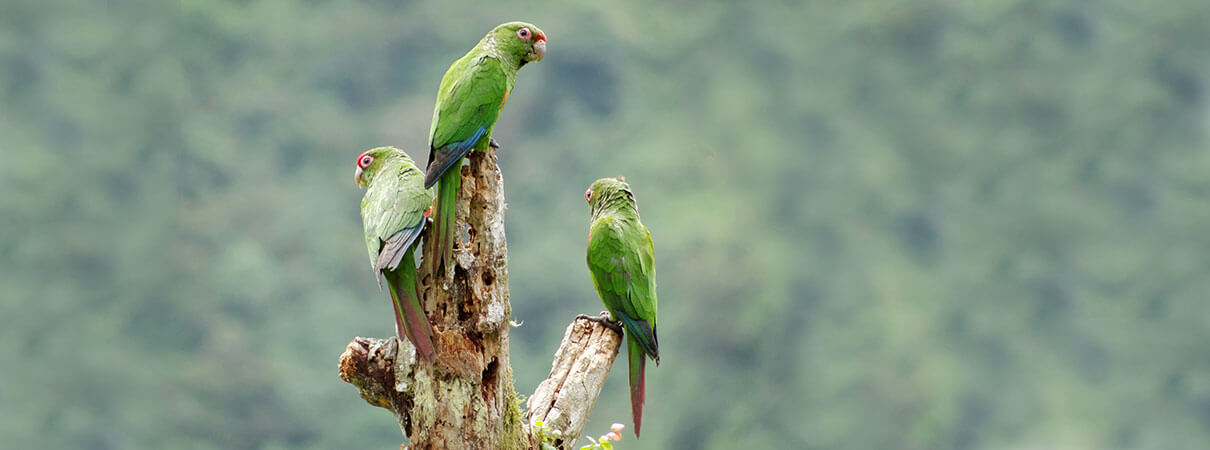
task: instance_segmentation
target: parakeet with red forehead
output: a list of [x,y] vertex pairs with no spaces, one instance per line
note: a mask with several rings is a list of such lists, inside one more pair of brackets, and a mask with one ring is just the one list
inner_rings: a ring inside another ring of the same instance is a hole
[[[639,437],[645,393],[645,363],[648,357],[658,364],[660,360],[657,335],[657,302],[653,244],[650,232],[640,221],[635,196],[623,177],[598,179],[584,194],[591,211],[591,222],[587,252],[587,262],[594,285],[613,321],[620,322],[625,333],[628,351],[630,393],[635,436]],[[608,318],[588,318],[608,324]]]
[[358,186],[367,188],[361,203],[364,233],[371,264],[381,287],[385,277],[394,309],[396,331],[400,340],[407,339],[415,346],[419,355],[431,362],[435,360],[434,333],[423,311],[417,284],[417,272],[413,249],[427,222],[424,213],[433,200],[433,192],[423,187],[423,174],[406,153],[394,147],[379,147],[367,151],[358,156],[355,177]]
[[464,157],[473,150],[485,150],[491,141],[492,130],[513,87],[518,70],[527,63],[540,61],[546,52],[546,35],[534,25],[522,22],[509,22],[498,26],[484,36],[478,44],[449,67],[440,84],[429,136],[430,152],[424,179],[425,189],[437,184],[437,202],[434,216],[432,255],[438,257],[441,266],[451,258],[455,232],[455,204],[461,180],[459,168]]

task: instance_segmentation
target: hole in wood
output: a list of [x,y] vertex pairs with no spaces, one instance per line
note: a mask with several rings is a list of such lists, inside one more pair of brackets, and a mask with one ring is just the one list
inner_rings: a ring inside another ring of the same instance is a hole
[[467,295],[464,300],[458,303],[458,320],[464,322],[470,320],[474,315],[471,308],[473,301],[473,295]]
[[481,376],[482,382],[481,387],[484,398],[490,401],[495,396],[493,395],[496,391],[498,378],[497,374],[499,365],[497,358],[493,357],[490,363],[488,363]]

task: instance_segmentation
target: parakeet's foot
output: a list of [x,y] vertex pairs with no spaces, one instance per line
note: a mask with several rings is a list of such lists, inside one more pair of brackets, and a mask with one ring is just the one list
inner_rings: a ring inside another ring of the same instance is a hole
[[494,149],[499,149],[500,147],[499,143],[493,138],[495,137],[489,137],[489,147],[490,147]]
[[602,311],[600,316],[592,316],[581,314],[576,316],[577,319],[583,319],[599,323],[621,335],[623,334],[622,325],[620,321],[611,320],[611,317],[608,311]]

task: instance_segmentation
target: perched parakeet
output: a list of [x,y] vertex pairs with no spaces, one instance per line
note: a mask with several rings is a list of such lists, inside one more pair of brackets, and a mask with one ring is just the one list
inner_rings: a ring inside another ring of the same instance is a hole
[[584,193],[591,210],[591,223],[588,240],[587,261],[594,285],[613,321],[620,322],[625,331],[628,351],[630,392],[635,436],[639,437],[645,392],[645,363],[648,356],[659,364],[657,329],[657,302],[653,244],[649,230],[641,223],[635,198],[624,177],[599,179]]
[[355,174],[357,186],[367,188],[361,203],[361,211],[367,248],[372,266],[376,274],[380,288],[385,277],[394,308],[397,335],[401,339],[406,338],[414,345],[421,356],[430,362],[435,360],[434,334],[421,306],[413,248],[427,222],[425,214],[433,199],[432,191],[423,187],[423,174],[406,153],[394,147],[379,147],[365,152],[358,156]]
[[518,69],[528,63],[542,60],[546,49],[546,35],[534,25],[521,22],[511,22],[497,26],[466,54],[452,64],[442,78],[434,111],[429,140],[430,152],[424,180],[425,189],[438,183],[437,193],[438,197],[434,219],[434,255],[438,257],[439,265],[445,264],[451,256],[455,232],[455,204],[461,180],[459,167],[462,160],[471,150],[484,150],[489,145],[494,125],[513,87]]

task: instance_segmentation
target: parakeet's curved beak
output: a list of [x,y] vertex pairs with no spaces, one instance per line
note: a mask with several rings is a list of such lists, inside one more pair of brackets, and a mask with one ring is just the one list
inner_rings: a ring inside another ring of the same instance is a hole
[[365,187],[365,185],[362,178],[363,170],[362,168],[358,166],[355,171],[355,181],[356,185],[360,188]]
[[545,39],[540,39],[536,42],[535,42],[530,53],[528,54],[526,59],[531,62],[536,62],[542,60],[546,52],[546,43]]

